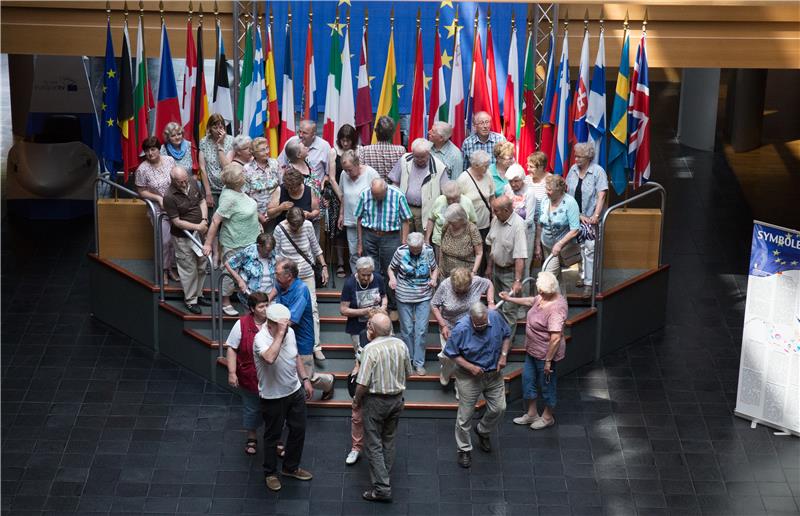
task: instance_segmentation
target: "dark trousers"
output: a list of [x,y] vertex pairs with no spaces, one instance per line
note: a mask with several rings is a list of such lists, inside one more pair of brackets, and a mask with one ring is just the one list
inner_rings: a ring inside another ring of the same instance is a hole
[[487,228],[479,230],[482,242],[483,253],[481,261],[479,265],[478,276],[485,277],[485,273],[487,264],[487,259],[491,250],[490,246],[486,244],[486,239],[488,235],[490,229],[488,226]]
[[377,494],[381,496],[391,496],[390,475],[395,457],[395,440],[397,427],[404,404],[402,394],[388,396],[368,394],[363,398],[363,423],[365,435],[365,449],[369,464],[371,481]]
[[364,255],[372,257],[376,266],[384,280],[385,286],[385,290],[387,293],[389,309],[396,309],[395,292],[388,287],[388,269],[395,252],[401,244],[401,235],[400,231],[384,234],[380,236],[369,229],[363,228],[362,233],[362,245]]
[[264,461],[263,466],[265,476],[277,474],[277,455],[275,451],[285,423],[289,431],[285,447],[285,456],[283,462],[283,469],[287,471],[295,471],[299,466],[304,446],[306,423],[306,413],[305,392],[302,387],[293,393],[285,397],[276,399],[261,399],[261,411],[265,426],[264,437]]

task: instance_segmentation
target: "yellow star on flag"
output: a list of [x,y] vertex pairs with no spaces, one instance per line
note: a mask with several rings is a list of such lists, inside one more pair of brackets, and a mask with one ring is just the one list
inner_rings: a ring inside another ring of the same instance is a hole
[[101,110],[104,111],[106,110],[107,106],[107,104],[103,103],[101,105]]
[[375,78],[375,76],[368,76],[368,81],[370,90],[372,88],[371,84],[372,82]]
[[106,93],[107,89],[107,88],[104,84],[102,87],[102,93]]
[[773,255],[778,256],[780,253],[780,251],[776,249],[777,250],[773,250]]
[[338,36],[343,36],[343,30],[345,26],[337,21],[337,22],[327,24],[332,30],[331,34],[335,31],[340,35]]
[[432,79],[432,75],[431,77],[425,76],[423,73],[424,85],[424,89],[429,89],[429,85]]
[[793,260],[791,263],[792,266],[796,266],[798,265],[798,261],[797,260]]
[[781,263],[781,259],[779,258],[775,258],[775,263],[776,263],[780,264]]
[[453,37],[457,30],[461,28],[461,27],[457,22],[458,20],[454,18],[451,24],[445,27],[448,33],[447,37],[448,39]]
[[109,127],[113,127],[115,121],[112,119],[108,119],[107,122],[107,126]]
[[444,50],[441,57],[442,62],[442,66],[449,68],[451,68],[451,64],[453,57],[449,55],[448,56],[447,50]]
[[113,70],[109,70],[107,73],[108,78],[114,78],[116,74],[117,73]]
[[444,8],[444,7],[448,6],[452,8],[454,7],[452,1],[453,0],[442,0],[440,4],[440,8]]
[[349,6],[351,6],[351,0],[339,0],[338,5],[340,6],[345,4]]

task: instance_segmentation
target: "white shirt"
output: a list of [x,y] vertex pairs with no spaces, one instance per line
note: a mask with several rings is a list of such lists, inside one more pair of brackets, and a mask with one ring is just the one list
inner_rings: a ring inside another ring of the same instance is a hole
[[264,399],[276,399],[283,398],[294,393],[302,386],[297,373],[297,364],[296,359],[298,354],[295,336],[293,329],[287,328],[281,349],[274,363],[270,365],[260,355],[273,344],[273,338],[269,332],[266,323],[256,336],[254,342],[254,359],[257,371],[259,396]]
[[347,227],[355,227],[357,220],[354,214],[355,209],[359,201],[360,194],[366,189],[370,187],[373,180],[380,177],[378,173],[371,166],[363,165],[363,169],[356,181],[352,181],[348,173],[344,171],[341,176],[340,183],[343,195],[343,225]]

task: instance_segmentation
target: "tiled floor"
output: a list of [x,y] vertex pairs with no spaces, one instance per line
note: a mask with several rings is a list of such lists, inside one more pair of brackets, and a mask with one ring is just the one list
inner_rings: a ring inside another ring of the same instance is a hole
[[[744,514],[797,514],[800,501],[800,439],[776,436],[766,427],[751,429],[746,421],[733,417],[751,219],[738,185],[719,154],[696,153],[677,146],[666,131],[654,131],[653,178],[665,184],[669,193],[665,261],[671,264],[668,325],[663,331],[559,381],[558,426],[536,433],[510,423],[521,407],[511,406],[491,455],[475,452],[471,472],[456,466],[452,420],[404,420],[400,426],[397,461],[393,474],[395,503],[377,508],[359,500],[369,481],[365,461],[349,469],[343,462],[349,447],[349,421],[343,418],[311,419],[303,463],[316,477],[310,482],[287,481],[279,494],[268,493],[260,473],[260,461],[244,457],[238,401],[230,394],[153,355],[89,317],[86,253],[92,238],[91,221],[32,223],[7,219],[2,226],[2,504],[3,514],[73,513],[358,514],[576,514]],[[662,89],[654,106],[654,117],[673,127],[675,91]],[[667,163],[681,157],[693,173],[674,176]]]

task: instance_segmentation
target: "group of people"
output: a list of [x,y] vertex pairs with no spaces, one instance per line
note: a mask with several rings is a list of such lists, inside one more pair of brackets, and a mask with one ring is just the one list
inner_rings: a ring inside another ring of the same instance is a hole
[[[376,144],[357,146],[357,131],[347,124],[339,130],[334,148],[317,135],[316,122],[304,119],[277,159],[270,158],[268,139],[227,135],[223,117],[211,115],[206,136],[200,141],[197,165],[177,123],[166,126],[162,146],[154,136],[143,142],[145,157],[134,178],[140,195],[155,202],[167,215],[162,233],[164,281],[180,281],[187,311],[196,314],[210,301],[202,294],[208,255],[230,274],[222,281],[222,311],[235,318],[234,293],[247,309],[226,339],[229,383],[241,392],[247,455],[258,452],[257,428],[264,422],[264,473],[268,489],[281,489],[276,457],[283,457],[282,475],[309,481],[312,475],[300,467],[305,430],[305,402],[317,389],[325,400],[334,396],[334,376],[316,371],[316,363],[325,359],[321,346],[316,289],[329,283],[328,262],[335,260],[337,276],[344,278],[340,306],[354,350],[352,426],[352,446],[345,463],[354,465],[363,449],[368,457],[374,487],[363,494],[366,500],[391,500],[389,477],[394,452],[393,440],[408,375],[426,375],[426,339],[431,316],[439,326],[439,381],[447,387],[454,377],[459,406],[455,433],[459,465],[471,467],[471,422],[479,395],[486,399],[486,412],[474,428],[481,450],[491,452],[490,434],[506,410],[503,371],[519,319],[525,318],[524,396],[529,410],[513,421],[539,430],[553,425],[556,396],[555,364],[564,356],[563,328],[568,312],[561,267],[579,263],[580,277],[576,285],[585,297],[591,295],[595,228],[604,209],[608,185],[605,171],[593,162],[594,148],[590,143],[574,145],[574,163],[565,178],[546,172],[547,156],[538,151],[525,158],[525,168],[516,162],[514,145],[490,130],[490,115],[478,112],[473,118],[473,132],[459,148],[450,140],[452,129],[446,122],[434,122],[427,138],[410,141],[410,151],[392,143],[396,123],[387,116],[376,120]],[[535,289],[527,296],[522,281],[540,267]],[[324,234],[331,251],[327,257],[319,241]],[[393,337],[393,321],[399,320],[399,338]],[[541,415],[536,408],[538,397],[546,404]],[[280,438],[285,425],[289,430],[285,444]]]

